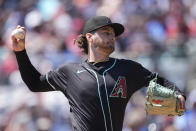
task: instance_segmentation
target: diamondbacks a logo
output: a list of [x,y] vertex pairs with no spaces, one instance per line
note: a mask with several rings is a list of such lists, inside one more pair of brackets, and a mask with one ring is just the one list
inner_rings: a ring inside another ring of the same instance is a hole
[[126,84],[126,78],[122,76],[119,76],[117,81],[110,95],[110,97],[117,97],[126,98],[127,93]]

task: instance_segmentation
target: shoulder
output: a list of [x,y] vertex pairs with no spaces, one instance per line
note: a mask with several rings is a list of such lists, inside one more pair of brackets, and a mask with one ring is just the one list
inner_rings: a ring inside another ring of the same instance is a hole
[[119,59],[115,58],[117,62],[117,64],[121,65],[125,65],[130,67],[131,66],[141,66],[141,64],[135,61],[127,59]]
[[57,71],[61,72],[65,72],[77,70],[81,65],[80,63],[68,63],[64,64],[60,66],[59,67],[58,69],[57,67]]

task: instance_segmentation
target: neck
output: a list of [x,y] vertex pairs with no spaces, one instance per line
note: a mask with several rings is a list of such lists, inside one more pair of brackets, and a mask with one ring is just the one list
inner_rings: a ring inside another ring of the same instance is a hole
[[109,56],[110,54],[104,52],[100,52],[95,50],[89,50],[88,59],[89,62],[99,62],[108,61],[109,60]]

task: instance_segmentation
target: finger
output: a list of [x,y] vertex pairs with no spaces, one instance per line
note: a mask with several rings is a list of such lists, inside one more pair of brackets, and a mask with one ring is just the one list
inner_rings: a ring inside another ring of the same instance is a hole
[[24,42],[24,40],[22,39],[17,39],[17,41],[19,44],[23,44]]
[[180,95],[178,96],[179,102],[179,107],[180,105],[179,109],[181,110],[185,110],[185,100],[184,96]]
[[12,45],[13,49],[16,49],[17,47],[17,43],[13,43]]
[[21,27],[19,24],[17,27],[17,29]]
[[15,38],[11,39],[13,40],[13,44],[12,42],[13,49],[16,49],[18,45],[17,39]]
[[18,46],[23,47],[24,47],[25,43],[24,38],[23,40],[21,39],[17,39],[18,45]]
[[26,28],[25,27],[20,27],[25,31],[26,33]]
[[11,37],[11,38],[13,42],[17,42],[17,40],[13,34]]
[[182,101],[180,103],[180,109],[183,109],[181,110],[185,109],[185,103],[186,102]]
[[185,109],[185,100],[184,99],[180,99],[180,109],[183,110]]

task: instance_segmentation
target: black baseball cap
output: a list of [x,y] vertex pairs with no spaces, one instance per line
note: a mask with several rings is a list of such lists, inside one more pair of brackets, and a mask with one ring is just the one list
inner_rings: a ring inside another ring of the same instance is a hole
[[110,20],[111,19],[105,16],[96,16],[92,18],[87,21],[84,27],[83,32],[84,36],[87,33],[89,33],[98,29],[105,26],[110,26],[114,29],[115,35],[116,36],[117,36],[121,35],[124,31],[124,26],[122,24],[118,23],[112,23],[112,21]]

